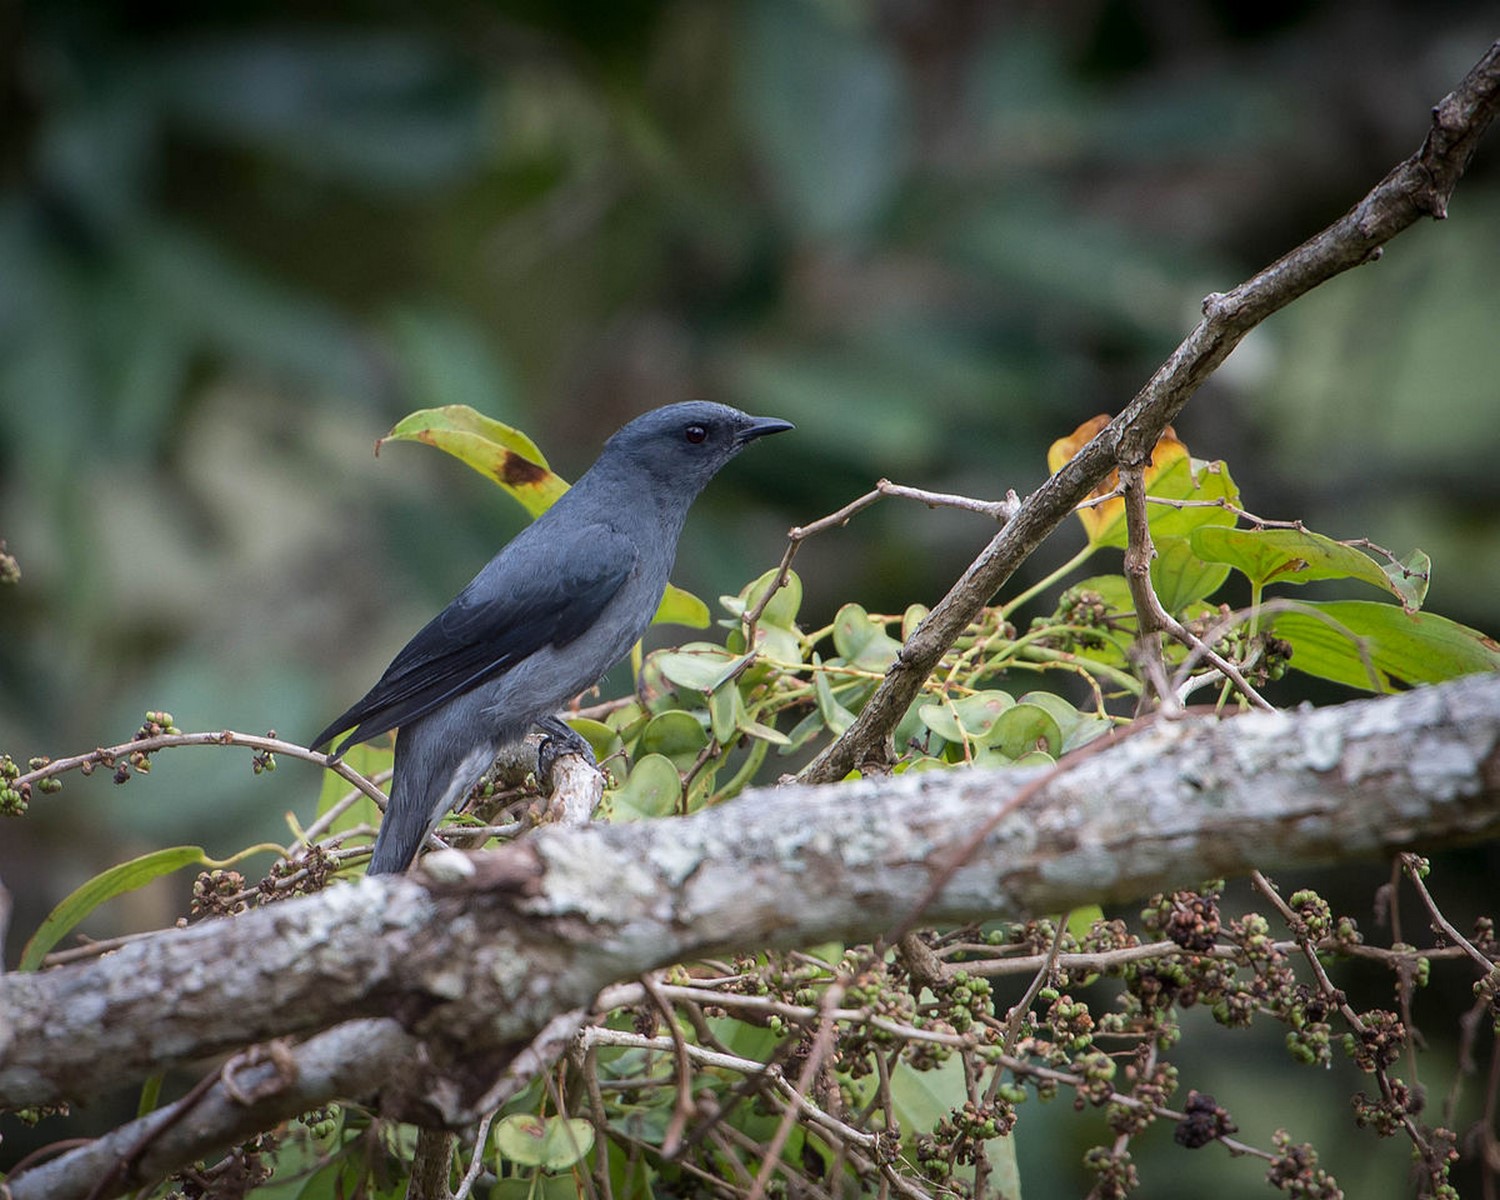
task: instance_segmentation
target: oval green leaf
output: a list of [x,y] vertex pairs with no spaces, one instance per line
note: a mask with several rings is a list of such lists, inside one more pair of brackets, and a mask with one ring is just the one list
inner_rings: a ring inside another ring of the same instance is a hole
[[[838,737],[854,723],[855,715],[835,697],[828,675],[824,671],[815,670],[813,676],[814,687],[817,704],[817,714],[833,736]],[[821,666],[821,660],[814,654],[813,662],[815,667]],[[796,740],[800,725],[791,737]]]
[[1018,760],[1035,750],[1045,749],[1053,758],[1060,752],[1064,737],[1057,720],[1047,709],[1036,703],[1017,703],[999,716],[985,742],[1007,757]]
[[983,740],[990,734],[1001,715],[1016,704],[1016,700],[1008,693],[996,690],[978,692],[949,703],[922,706],[921,715],[928,727],[950,742],[960,742],[966,738],[970,740]]
[[670,759],[681,769],[689,769],[699,753],[708,743],[708,734],[697,718],[681,710],[669,710],[652,718],[641,732],[636,751],[642,754],[660,754]]
[[515,1114],[501,1119],[494,1125],[494,1145],[499,1155],[519,1165],[555,1172],[568,1169],[583,1159],[594,1146],[594,1130],[590,1122],[581,1118],[539,1117],[532,1114]]
[[712,736],[723,746],[727,746],[733,741],[740,726],[748,720],[742,694],[734,683],[725,683],[710,694],[708,706]]
[[568,717],[565,722],[588,742],[597,762],[601,763],[607,758],[623,750],[623,740],[616,730],[603,722],[583,717]]
[[682,796],[681,776],[671,760],[659,754],[648,754],[638,760],[621,786],[606,795],[606,803],[615,820],[620,822],[669,816],[676,812]]
[[710,611],[706,603],[695,595],[669,583],[653,617],[653,623],[677,624],[699,629],[708,628],[711,619]]
[[674,651],[664,651],[652,656],[662,675],[677,686],[705,693],[714,691],[731,676],[748,657],[731,655],[722,647],[707,643],[690,643]]
[[[1147,514],[1153,540],[1159,537],[1183,537],[1199,527],[1233,524],[1235,516],[1227,510],[1216,505],[1220,500],[1237,505],[1240,495],[1224,462],[1196,460],[1184,455],[1175,458],[1159,473],[1147,475],[1147,496],[1163,499],[1193,501],[1192,508],[1147,503]],[[1102,519],[1089,541],[1096,546],[1125,547],[1127,535],[1123,506],[1115,501],[1100,507]]]
[[[795,631],[795,619],[802,601],[803,589],[798,573],[788,570],[786,581],[771,598],[760,618],[760,623]],[[753,608],[778,577],[779,568],[772,568],[745,586],[737,596],[720,596],[721,605],[734,617],[738,618]]]
[[861,605],[850,603],[844,605],[836,615],[833,630],[834,645],[840,656],[851,666],[861,670],[883,673],[895,659],[902,644],[889,635],[882,624],[874,620]]

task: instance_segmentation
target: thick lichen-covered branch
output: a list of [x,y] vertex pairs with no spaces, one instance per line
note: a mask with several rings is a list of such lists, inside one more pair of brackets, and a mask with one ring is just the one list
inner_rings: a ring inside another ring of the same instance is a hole
[[1478,676],[1404,695],[1321,710],[1144,723],[1108,749],[1062,765],[1039,787],[1034,772],[964,770],[746,793],[740,800],[686,819],[542,831],[524,843],[462,859],[473,871],[370,880],[134,942],[100,961],[0,979],[0,1105],[13,1106],[85,1097],[171,1066],[280,1036],[307,1035],[355,1017],[390,1017],[437,1049],[462,1046],[468,1056],[521,1043],[557,1013],[587,1004],[603,985],[667,963],[727,950],[875,938],[910,918],[913,904],[939,876],[947,881],[921,919],[934,923],[1017,917],[1143,894],[1197,879],[1374,855],[1415,844],[1427,848],[1495,834],[1500,824],[1500,676]]

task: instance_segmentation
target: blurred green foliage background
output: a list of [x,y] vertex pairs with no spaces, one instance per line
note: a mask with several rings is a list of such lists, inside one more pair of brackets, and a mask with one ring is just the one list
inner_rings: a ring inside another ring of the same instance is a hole
[[[303,739],[346,703],[525,519],[517,507],[450,459],[406,445],[372,457],[372,441],[412,408],[465,402],[531,433],[563,474],[575,478],[615,426],[656,403],[704,396],[798,423],[771,453],[746,455],[712,487],[690,522],[675,580],[711,599],[773,564],[785,528],[835,509],[881,478],[992,498],[1040,482],[1046,445],[1098,411],[1118,411],[1194,322],[1204,293],[1225,289],[1332,220],[1423,138],[1428,111],[1495,37],[1493,5],[1474,2],[1151,0],[617,0],[189,4],[24,0],[0,13],[0,533],[25,574],[0,594],[0,750],[53,756],[127,739],[147,708],[170,708],[183,728],[235,727]],[[1329,284],[1255,332],[1187,411],[1178,429],[1198,456],[1227,458],[1256,511],[1434,557],[1433,611],[1499,630],[1500,144],[1490,137],[1442,226],[1413,229],[1373,265]],[[16,895],[24,932],[58,896],[103,866],[157,845],[197,841],[216,855],[285,831],[283,812],[308,812],[319,783],[299,765],[259,778],[229,756],[178,751],[127,789],[81,779],[0,831],[0,875]],[[801,554],[809,620],[851,599],[886,612],[936,599],[991,532],[975,519],[886,503]],[[1070,529],[1034,571],[1078,548]]]

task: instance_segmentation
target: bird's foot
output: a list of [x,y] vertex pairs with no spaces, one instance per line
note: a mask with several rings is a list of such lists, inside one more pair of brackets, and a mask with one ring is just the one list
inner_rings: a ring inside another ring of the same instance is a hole
[[565,755],[574,754],[582,758],[592,767],[597,767],[597,762],[590,743],[558,717],[553,716],[540,719],[535,724],[545,735],[537,749],[537,778],[544,782],[550,779],[553,767],[557,760]]

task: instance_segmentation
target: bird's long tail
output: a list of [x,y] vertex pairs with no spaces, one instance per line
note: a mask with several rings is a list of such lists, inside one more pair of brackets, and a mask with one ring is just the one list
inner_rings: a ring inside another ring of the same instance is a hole
[[460,802],[493,762],[498,746],[488,742],[462,753],[438,713],[436,718],[417,722],[398,730],[389,803],[378,833],[367,874],[389,874],[405,872],[445,813]]

